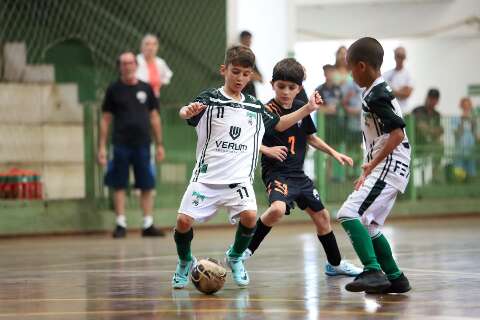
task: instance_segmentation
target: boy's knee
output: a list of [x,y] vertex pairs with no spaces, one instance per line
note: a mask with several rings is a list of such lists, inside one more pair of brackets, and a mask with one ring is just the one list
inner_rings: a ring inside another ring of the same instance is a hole
[[262,217],[262,220],[264,220],[263,218],[272,224],[276,223],[277,222],[285,215],[286,209],[286,205],[284,202],[280,201],[276,201],[271,204],[271,205],[265,217]]
[[193,218],[190,217],[184,214],[178,214],[177,217],[176,230],[180,232],[184,233],[190,230],[193,224]]
[[245,211],[240,214],[240,221],[242,225],[248,228],[252,228],[255,227],[257,218],[256,213],[255,211]]
[[[330,215],[328,210],[327,209],[323,209],[323,210],[311,214],[311,215],[317,223],[316,224],[321,227],[330,227]],[[315,215],[315,217],[312,216],[313,215]]]

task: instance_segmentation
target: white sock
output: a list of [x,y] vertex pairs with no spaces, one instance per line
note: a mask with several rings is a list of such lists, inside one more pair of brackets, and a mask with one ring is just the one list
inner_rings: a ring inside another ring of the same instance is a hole
[[122,227],[125,228],[127,227],[126,218],[126,216],[124,215],[118,215],[116,218],[116,223],[117,225]]
[[144,216],[143,221],[143,229],[146,229],[152,226],[153,224],[153,217],[151,216]]

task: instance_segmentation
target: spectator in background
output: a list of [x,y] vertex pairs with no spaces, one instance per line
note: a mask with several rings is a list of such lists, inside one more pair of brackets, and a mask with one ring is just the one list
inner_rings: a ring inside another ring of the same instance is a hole
[[[263,78],[255,63],[253,68],[253,72],[251,78],[251,80],[245,87],[242,91],[242,93],[247,94],[249,94],[255,97],[256,97],[255,81],[256,82],[263,82]],[[240,33],[240,38],[239,36],[240,44],[249,48],[251,47],[252,39],[252,35],[250,32],[245,30]]]
[[[306,92],[304,87],[302,85],[301,91],[296,95],[295,100],[299,100],[303,102],[304,104],[308,103],[309,98]],[[302,66],[304,73],[303,81],[305,82],[307,74],[306,73],[306,69],[302,64]]]
[[408,71],[405,67],[404,63],[406,59],[406,51],[404,47],[399,47],[394,50],[394,56],[396,64],[395,68],[384,73],[383,77],[387,82],[393,90],[393,94],[397,99],[399,103],[403,113],[405,113],[408,109],[408,99],[413,91],[413,87],[412,80]]
[[360,116],[362,103],[361,102],[361,96],[362,90],[353,80],[348,70],[346,59],[347,50],[345,46],[340,46],[336,52],[336,56],[335,69],[333,79],[334,84],[340,86],[341,92],[341,104],[345,112],[347,133],[347,146],[354,143],[360,147],[361,141],[360,136],[361,138]]
[[462,113],[458,125],[455,130],[455,145],[457,150],[456,155],[457,158],[455,162],[455,166],[463,169],[466,174],[467,178],[474,178],[476,175],[476,169],[475,156],[476,146],[480,141],[480,131],[478,130],[476,120],[473,115],[473,105],[471,99],[467,97],[463,97],[460,102],[460,106]]
[[126,221],[125,210],[126,190],[129,183],[129,166],[133,166],[135,178],[135,187],[141,190],[140,203],[144,214],[142,236],[164,236],[163,232],[155,228],[153,224],[153,191],[155,187],[155,177],[150,158],[151,128],[156,142],[156,157],[158,161],[163,161],[165,151],[163,147],[161,121],[158,109],[158,102],[150,85],[136,78],[137,63],[134,53],[126,52],[119,56],[117,63],[120,74],[120,79],[111,84],[107,89],[102,107],[102,114],[100,125],[98,156],[98,162],[103,166],[107,166],[107,141],[109,126],[113,121],[113,158],[108,166],[104,184],[114,189],[113,199],[116,218],[116,227],[113,233],[113,238],[122,238],[126,236]]
[[[340,46],[337,50],[335,56],[335,69],[333,77],[333,81],[336,85],[340,86],[342,98],[340,104],[343,108],[338,110],[337,118],[343,118],[345,122],[340,124],[341,119],[337,119],[337,125],[341,124],[345,126],[346,132],[345,138],[343,141],[346,145],[346,149],[339,148],[344,152],[347,152],[354,160],[354,165],[353,170],[348,170],[351,168],[346,168],[349,172],[350,176],[360,176],[360,166],[363,158],[361,150],[362,139],[360,122],[361,104],[361,89],[353,80],[348,69],[346,57],[347,51],[346,46]],[[337,166],[337,170],[343,171],[345,168],[341,168]],[[339,172],[340,176],[344,172]]]
[[354,160],[352,176],[359,176],[361,173],[361,165],[363,157],[361,147],[362,141],[361,118],[362,104],[361,97],[362,89],[353,81],[348,81],[342,86],[342,105],[345,111],[346,129],[346,135],[345,139],[346,145],[346,151]]
[[[342,94],[340,86],[334,83],[335,67],[332,65],[328,64],[323,66],[325,81],[322,85],[318,86],[315,90],[319,92],[322,97],[324,104],[320,106],[319,111],[325,113],[325,141],[336,149],[342,150],[341,146],[344,141],[344,121],[341,106]],[[345,177],[345,170],[343,166],[339,166],[336,162],[327,162],[327,168],[328,174],[333,181],[340,182],[344,181]]]
[[315,90],[319,92],[324,102],[324,103],[320,108],[321,111],[328,115],[332,115],[337,113],[337,107],[342,98],[341,87],[334,83],[335,66],[328,64],[323,66],[325,81],[322,85],[318,86]]
[[148,34],[143,37],[141,44],[141,53],[137,56],[138,66],[136,74],[138,79],[150,84],[156,97],[159,98],[161,87],[164,85],[168,85],[173,74],[165,61],[157,56],[159,45],[158,38],[152,34]]
[[333,76],[333,80],[335,84],[340,86],[341,87],[346,84],[350,82],[353,82],[353,80],[348,69],[346,60],[347,50],[345,46],[341,46],[337,49],[335,57],[335,71]]
[[443,141],[442,139],[444,130],[441,124],[441,116],[439,112],[435,110],[440,98],[440,93],[438,89],[432,88],[428,91],[424,106],[420,106],[414,109],[412,113],[415,120],[415,141],[417,149],[417,155],[420,157],[433,157],[433,176],[434,180],[438,180],[441,175],[439,171],[441,162],[443,155]]

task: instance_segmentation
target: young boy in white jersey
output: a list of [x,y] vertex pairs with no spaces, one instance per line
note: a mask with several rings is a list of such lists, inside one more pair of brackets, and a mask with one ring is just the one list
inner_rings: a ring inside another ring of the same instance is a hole
[[361,125],[364,139],[365,155],[362,174],[356,182],[354,191],[343,204],[338,213],[337,217],[350,238],[354,248],[364,267],[364,271],[345,287],[347,291],[374,293],[403,293],[410,290],[409,281],[398,267],[393,257],[390,246],[381,229],[394,204],[398,192],[404,192],[408,183],[411,148],[404,130],[405,126],[400,107],[390,88],[382,77],[380,71],[384,53],[381,44],[374,38],[365,37],[356,41],[349,47],[347,55],[347,62],[353,78],[360,87],[367,88],[362,95],[362,112]]
[[[356,276],[363,270],[347,262],[342,260],[335,236],[330,224],[330,216],[328,210],[324,207],[319,194],[313,183],[303,170],[304,162],[307,151],[309,145],[331,156],[343,165],[347,164],[352,166],[353,162],[351,158],[333,149],[315,134],[317,130],[310,115],[307,116],[283,132],[272,131],[265,134],[262,141],[261,151],[262,179],[267,189],[270,206],[257,221],[255,233],[249,245],[244,254],[245,259],[249,258],[257,249],[275,224],[285,215],[289,215],[291,209],[295,208],[295,203],[310,216],[315,226],[317,236],[324,249],[327,259],[325,267],[325,273],[330,276],[343,275]],[[304,77],[304,70],[301,64],[293,58],[287,58],[280,61],[274,66],[271,84],[276,96],[266,104],[266,108],[279,116],[290,114],[303,106],[303,102],[294,99],[301,90]]]
[[220,207],[228,209],[230,222],[238,224],[234,242],[226,253],[227,264],[232,271],[233,280],[239,286],[246,286],[250,282],[241,257],[251,240],[255,229],[257,205],[252,184],[264,130],[285,130],[312,112],[318,109],[322,101],[318,92],[314,93],[307,104],[295,112],[281,118],[265,109],[262,103],[252,96],[248,95],[244,96],[241,92],[250,79],[255,61],[255,56],[249,48],[242,46],[235,46],[226,50],[225,61],[220,70],[225,80],[223,88],[204,91],[191,103],[180,110],[180,117],[187,120],[190,125],[195,126],[198,138],[196,155],[197,159],[190,183],[183,197],[178,213],[174,236],[179,258],[176,270],[172,280],[172,287],[178,289],[184,288],[188,283],[189,272],[195,261],[190,249],[193,233],[192,226],[194,222],[203,222],[214,216]]

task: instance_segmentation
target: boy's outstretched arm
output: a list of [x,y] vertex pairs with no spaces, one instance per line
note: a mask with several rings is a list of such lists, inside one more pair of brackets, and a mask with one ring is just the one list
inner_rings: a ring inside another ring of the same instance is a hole
[[355,190],[358,190],[363,184],[366,178],[373,170],[376,166],[380,163],[404,140],[405,134],[403,128],[396,128],[390,132],[389,137],[383,147],[377,155],[369,162],[362,165],[362,170],[363,170],[362,174],[359,178],[355,183]]
[[298,110],[287,115],[282,116],[274,128],[276,131],[283,132],[314,111],[318,110],[323,103],[323,101],[319,93],[316,90],[311,96],[308,103]]
[[191,118],[197,115],[203,111],[206,107],[205,105],[199,102],[193,102],[188,105],[181,108],[179,112],[179,116],[183,119],[186,120]]
[[353,166],[353,161],[351,158],[344,154],[338,152],[330,146],[324,141],[320,138],[314,134],[312,134],[307,137],[307,143],[316,149],[321,151],[331,156],[337,160],[340,164],[344,165],[348,164],[349,166]]

